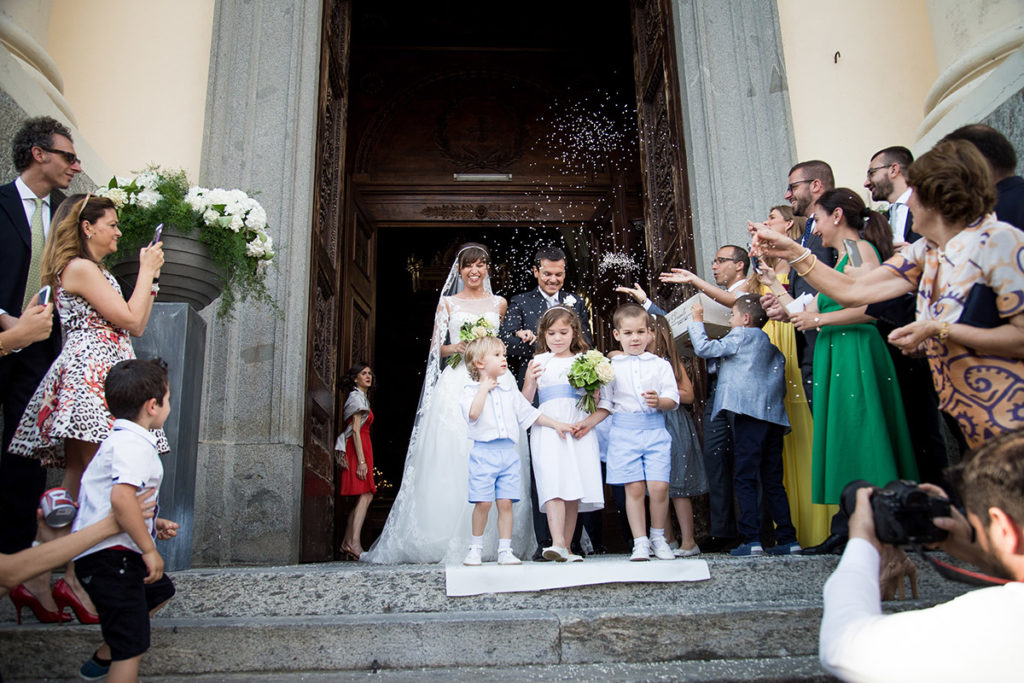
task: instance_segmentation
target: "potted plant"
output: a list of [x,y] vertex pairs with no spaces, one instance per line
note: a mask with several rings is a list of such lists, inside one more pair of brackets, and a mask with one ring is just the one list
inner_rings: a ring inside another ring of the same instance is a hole
[[165,258],[157,301],[185,301],[200,310],[220,295],[218,317],[229,317],[236,301],[252,298],[278,309],[265,285],[266,272],[275,255],[272,239],[266,231],[266,213],[259,203],[241,190],[212,189],[190,186],[183,171],[166,171],[153,167],[132,178],[114,178],[95,194],[110,198],[118,209],[121,237],[117,253],[111,257],[110,270],[129,283],[133,283],[138,269],[137,251],[152,240],[157,224],[165,224],[162,236]]

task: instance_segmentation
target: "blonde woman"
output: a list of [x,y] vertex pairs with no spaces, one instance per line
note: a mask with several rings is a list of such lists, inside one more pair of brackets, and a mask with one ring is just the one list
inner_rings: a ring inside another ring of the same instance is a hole
[[[140,336],[146,328],[157,287],[156,283],[164,258],[160,242],[140,250],[140,268],[133,295],[126,302],[113,275],[102,265],[103,258],[116,252],[120,234],[116,209],[110,199],[86,194],[67,198],[55,217],[54,230],[43,252],[41,283],[52,286],[65,340],[63,349],[43,379],[25,410],[10,446],[11,452],[40,460],[45,467],[65,468],[62,485],[77,499],[82,474],[114,422],[104,400],[104,382],[110,367],[122,360],[135,357],[129,335]],[[58,608],[71,607],[82,623],[99,623],[70,566],[66,582],[58,581],[52,592]],[[25,585],[47,607],[48,576]],[[170,450],[161,431],[158,446],[161,453]]]

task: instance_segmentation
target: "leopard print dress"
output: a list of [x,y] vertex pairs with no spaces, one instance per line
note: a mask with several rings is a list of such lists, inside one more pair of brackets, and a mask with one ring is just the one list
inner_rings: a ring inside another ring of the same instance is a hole
[[[104,395],[104,384],[109,369],[118,362],[135,357],[128,331],[110,324],[83,297],[72,295],[59,286],[54,301],[60,317],[64,341],[62,350],[37,388],[25,410],[10,445],[10,452],[40,460],[43,466],[57,468],[65,467],[64,439],[72,439],[99,444],[109,435],[114,419],[108,410]],[[170,451],[163,430],[156,430],[158,452],[163,453]],[[120,296],[121,290],[114,276],[104,269],[103,275]]]

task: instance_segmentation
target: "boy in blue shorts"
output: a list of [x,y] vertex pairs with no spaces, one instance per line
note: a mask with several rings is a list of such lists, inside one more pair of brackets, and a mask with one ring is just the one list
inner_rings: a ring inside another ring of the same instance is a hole
[[[606,481],[609,485],[623,484],[625,488],[627,518],[634,542],[630,561],[648,561],[652,551],[657,559],[672,560],[676,557],[665,539],[665,527],[669,519],[669,494],[671,438],[666,428],[663,411],[674,410],[679,402],[678,388],[672,368],[668,361],[646,351],[654,332],[647,312],[640,305],[629,303],[618,307],[613,315],[614,335],[624,353],[611,359],[615,378],[602,389],[598,411],[577,426],[577,437],[611,414],[607,460]],[[651,529],[648,537],[645,504],[645,489],[648,495],[651,513]]]
[[469,458],[469,502],[474,503],[472,522],[472,540],[463,565],[478,566],[482,563],[483,537],[491,505],[496,502],[498,513],[498,564],[507,565],[522,564],[511,549],[513,522],[512,507],[521,497],[520,455],[515,447],[521,431],[537,423],[557,430],[562,436],[571,431],[570,425],[552,420],[523,397],[513,376],[507,372],[506,348],[503,342],[495,336],[472,340],[466,347],[463,360],[473,382],[465,387],[461,403],[462,411],[468,422],[468,437],[474,441]]
[[83,678],[98,679],[106,675],[110,681],[136,681],[142,656],[150,646],[150,617],[175,594],[174,584],[163,573],[164,562],[156,548],[155,540],[175,537],[178,524],[162,519],[144,519],[136,494],[143,488],[153,488],[158,496],[163,470],[152,430],[162,427],[170,411],[168,375],[164,361],[131,359],[117,363],[110,369],[105,382],[105,396],[108,407],[115,420],[110,435],[104,440],[83,474],[80,498],[80,509],[73,526],[73,532],[105,517],[112,512],[124,531],[97,544],[75,559],[78,577],[98,611],[104,643],[79,672]]

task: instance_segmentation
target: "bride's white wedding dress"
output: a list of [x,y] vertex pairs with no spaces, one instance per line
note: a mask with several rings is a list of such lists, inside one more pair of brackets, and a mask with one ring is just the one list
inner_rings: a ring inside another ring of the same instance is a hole
[[[429,367],[407,454],[401,486],[380,536],[361,557],[362,561],[384,564],[407,563],[461,563],[470,542],[473,505],[468,502],[468,461],[471,442],[467,436],[467,424],[459,406],[463,388],[471,381],[463,361],[454,368],[446,366],[431,388],[432,374]],[[450,340],[457,340],[462,323],[484,316],[496,329],[500,324],[498,309],[501,297],[489,296],[481,299],[443,298],[435,324],[442,330],[446,327]],[[513,549],[519,557],[528,556],[535,550],[529,492],[530,468],[526,432],[520,435],[517,447],[521,454],[522,490],[520,501],[514,505]],[[492,506],[484,541],[484,559],[493,559],[497,554],[496,509]],[[442,339],[435,333],[434,344]]]

